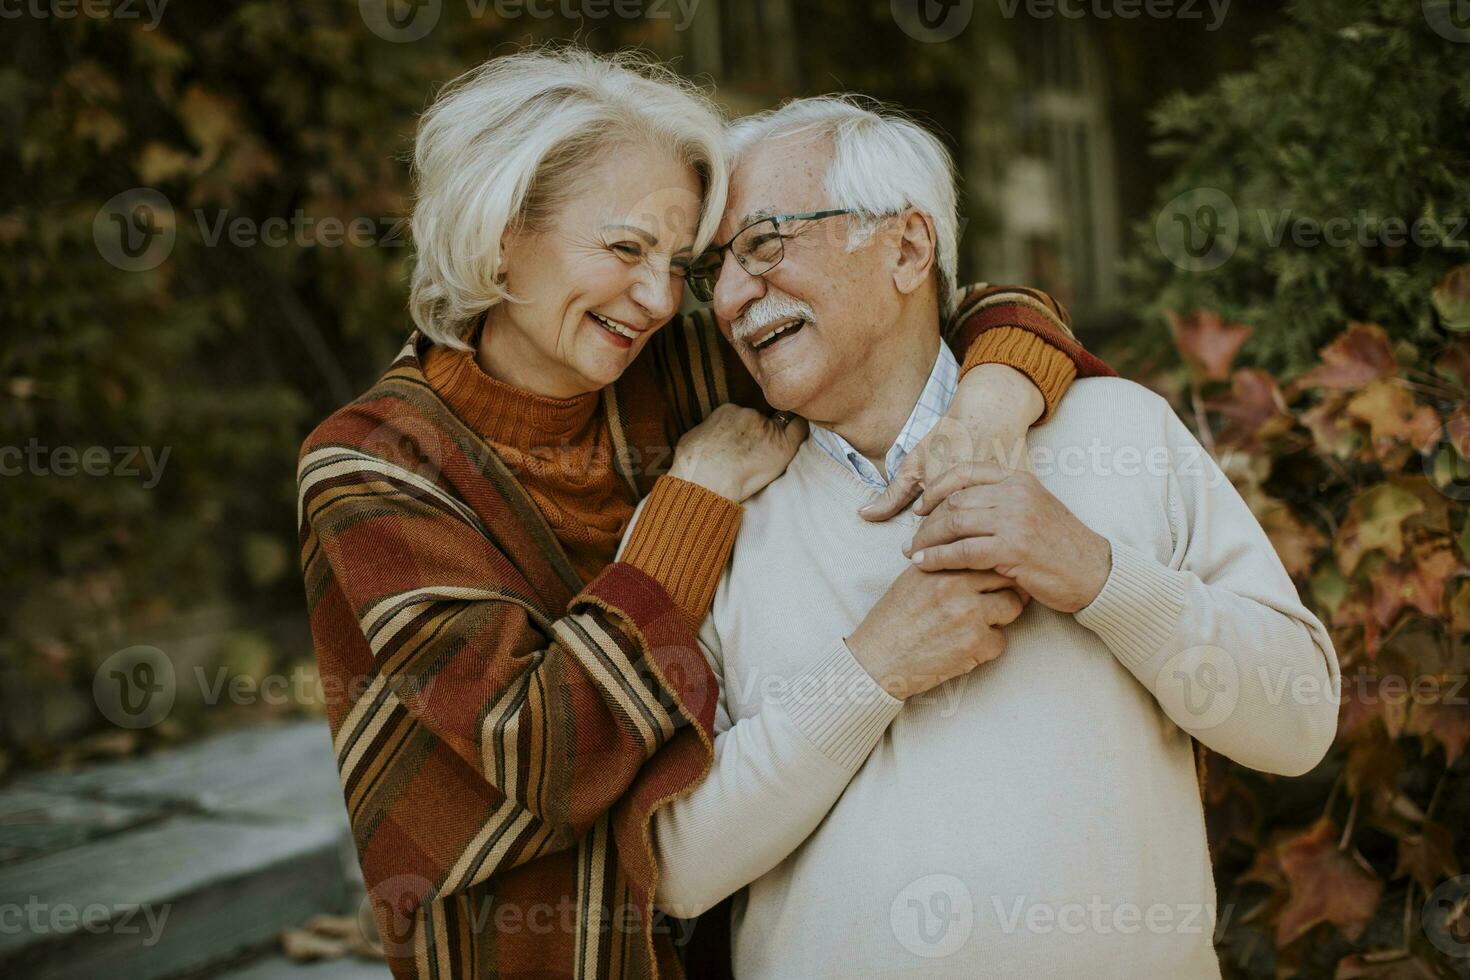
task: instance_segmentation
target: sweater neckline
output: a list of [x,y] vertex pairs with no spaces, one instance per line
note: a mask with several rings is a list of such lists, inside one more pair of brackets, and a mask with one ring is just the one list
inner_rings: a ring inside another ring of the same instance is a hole
[[[853,503],[855,508],[877,500],[882,492],[866,484],[854,473],[829,455],[809,437],[801,444],[791,465],[803,475],[809,476],[845,499]],[[922,519],[913,513],[912,504],[885,523],[896,523],[916,527]],[[855,515],[855,519],[864,524],[870,523]]]
[[424,356],[423,371],[430,386],[474,429],[491,442],[528,450],[558,439],[572,440],[584,433],[596,414],[601,402],[600,392],[594,391],[567,398],[553,398],[533,393],[498,380],[485,372],[477,362],[474,350],[461,350],[432,345]]

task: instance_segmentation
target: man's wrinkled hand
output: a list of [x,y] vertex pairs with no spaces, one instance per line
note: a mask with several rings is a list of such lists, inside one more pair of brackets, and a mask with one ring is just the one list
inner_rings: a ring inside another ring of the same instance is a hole
[[1106,583],[1111,570],[1111,546],[1107,539],[1091,530],[1029,472],[1007,469],[990,462],[953,468],[924,494],[915,511],[925,517],[905,553],[920,570],[992,570],[1013,579],[1019,588],[1049,608],[1072,614],[1090,604]]

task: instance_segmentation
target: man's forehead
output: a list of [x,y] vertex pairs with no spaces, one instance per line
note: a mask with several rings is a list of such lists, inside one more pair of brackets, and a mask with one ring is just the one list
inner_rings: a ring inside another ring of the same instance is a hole
[[731,231],[773,215],[820,209],[828,206],[825,178],[831,155],[830,145],[820,141],[774,138],[752,146],[741,158],[733,170],[724,222]]

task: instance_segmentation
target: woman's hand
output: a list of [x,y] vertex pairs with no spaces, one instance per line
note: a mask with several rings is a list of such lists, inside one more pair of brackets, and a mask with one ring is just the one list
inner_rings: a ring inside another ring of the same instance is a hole
[[[906,457],[881,497],[858,511],[868,521],[885,521],[904,510],[923,491],[930,509],[940,501],[927,499],[929,489],[941,486],[941,478],[957,468],[966,468],[971,464],[994,461],[1007,468],[1030,470],[1025,434],[1043,412],[1046,404],[1039,390],[1027,376],[1004,364],[981,364],[964,374],[947,413]],[[967,485],[962,481],[944,480],[945,489]]]
[[784,424],[755,410],[726,403],[716,407],[703,422],[686,433],[678,444],[669,475],[697,484],[738,503],[761,490],[783,472],[807,434],[807,422],[796,417]]

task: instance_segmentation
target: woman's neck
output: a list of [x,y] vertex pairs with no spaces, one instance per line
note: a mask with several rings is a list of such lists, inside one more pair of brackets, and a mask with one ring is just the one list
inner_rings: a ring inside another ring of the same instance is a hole
[[524,334],[504,323],[505,312],[502,305],[488,310],[471,339],[476,362],[485,374],[504,384],[541,398],[568,400],[577,399],[597,391],[565,366],[537,350],[525,339]]

